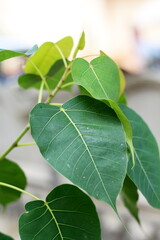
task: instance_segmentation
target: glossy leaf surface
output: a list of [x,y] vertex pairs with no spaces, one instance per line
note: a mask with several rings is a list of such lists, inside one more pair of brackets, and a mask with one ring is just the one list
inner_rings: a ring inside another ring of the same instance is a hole
[[138,214],[138,209],[137,205],[138,199],[138,194],[137,187],[135,185],[128,176],[126,176],[123,186],[121,194],[124,204],[131,214],[136,220],[139,224],[140,222]]
[[129,176],[135,184],[140,190],[149,202],[153,207],[160,208],[160,162],[159,151],[157,143],[152,133],[147,125],[139,115],[132,110],[125,106],[121,105],[121,108],[129,120],[132,126],[133,132],[133,141],[135,152],[135,166],[132,170],[131,161],[129,161],[128,172]]
[[97,213],[94,205],[90,198],[84,193],[79,189],[72,185],[66,184],[57,187],[49,193],[46,199],[46,202],[40,201],[33,201],[26,204],[26,212],[20,217],[19,224],[19,230],[21,238],[23,240],[35,239],[38,240],[50,239],[63,240],[71,239],[82,240],[86,239],[91,240],[100,240],[101,238],[100,225]]
[[23,53],[10,50],[0,49],[0,62],[11,58],[21,56],[25,57],[26,55]]
[[85,60],[80,58],[75,59],[72,65],[72,76],[74,81],[78,84],[85,88],[94,98],[99,99],[111,99],[115,101],[117,101],[119,97],[120,87],[120,81],[119,70],[117,66],[113,61],[113,60],[106,56],[102,56],[94,59],[89,63]]
[[[22,189],[24,189],[26,185],[26,178],[23,171],[22,170],[17,164],[7,159],[2,160],[4,161],[0,161],[0,182],[2,182],[13,185]],[[4,206],[11,202],[15,201],[20,197],[21,193],[15,190],[2,186],[0,186],[0,204],[2,204]]]
[[4,234],[0,232],[0,240],[15,240],[9,236]]
[[36,69],[35,66],[37,67],[43,76],[46,75],[51,67],[57,60],[65,58],[68,58],[72,49],[73,45],[73,41],[71,37],[66,37],[55,43],[50,42],[46,42],[40,46],[37,52],[32,56],[30,58],[27,62],[24,68],[24,71],[27,73],[36,74],[38,75],[39,74]]
[[121,123],[112,109],[102,102],[86,96],[78,96],[65,103],[61,108],[44,104],[38,104],[32,111],[30,117],[31,133],[36,142],[39,147],[42,154],[46,160],[49,163],[62,174],[86,191],[92,196],[109,204],[116,210],[116,199],[122,187],[122,184],[126,174],[127,163],[125,135]]

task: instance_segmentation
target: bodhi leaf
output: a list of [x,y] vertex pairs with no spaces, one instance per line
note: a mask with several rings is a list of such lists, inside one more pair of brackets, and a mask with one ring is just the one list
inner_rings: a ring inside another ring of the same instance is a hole
[[118,101],[120,89],[120,81],[119,70],[117,66],[113,61],[113,60],[106,56],[101,56],[94,59],[89,63],[85,60],[81,58],[79,58],[75,59],[72,65],[72,71],[71,69],[73,79],[75,82],[85,88],[94,98],[99,99],[111,99],[115,101]]
[[[23,171],[22,170],[17,164],[7,159],[2,160],[4,161],[0,161],[0,182],[10,184],[19,188],[24,189],[26,185],[26,178]],[[0,205],[1,203],[4,207],[5,206],[9,203],[15,201],[20,197],[21,193],[17,191],[0,185]]]
[[0,62],[11,58],[21,56],[25,57],[26,55],[23,53],[10,50],[0,49]]
[[4,234],[0,232],[0,240],[15,240],[13,238],[9,237],[9,236]]
[[94,205],[90,198],[84,193],[79,189],[72,185],[66,184],[57,187],[50,192],[46,199],[46,202],[39,200],[30,202],[26,204],[26,212],[20,217],[19,222],[19,229],[20,235],[22,240],[36,239],[37,240],[52,239],[60,240],[71,239],[82,240],[86,239],[91,240],[100,240],[101,236],[100,225],[97,213]]
[[114,111],[105,104],[87,96],[78,96],[68,101],[60,108],[42,103],[35,106],[31,113],[30,117],[31,133],[45,159],[58,171],[90,194],[90,195],[111,205],[116,212],[116,199],[121,189],[126,174],[127,162],[125,136],[122,126]]
[[79,50],[83,50],[85,46],[85,34],[83,31],[82,34],[80,38],[77,46],[75,50],[73,56],[73,60],[75,58]]
[[151,205],[156,208],[160,208],[160,162],[159,151],[157,143],[152,133],[147,125],[139,115],[129,108],[127,106],[121,105],[121,108],[129,120],[132,126],[133,132],[133,143],[135,151],[135,166],[132,170],[131,161],[129,161],[128,170],[128,174],[131,179],[142,193]]
[[34,55],[30,57],[26,63],[25,68],[24,66],[24,71],[27,73],[35,74],[39,74],[36,69],[37,68],[38,68],[42,75],[45,76],[48,72],[51,67],[57,60],[62,59],[68,58],[72,49],[73,45],[73,41],[71,37],[66,37],[55,43],[50,42],[46,42],[40,46],[38,50]]
[[138,203],[138,194],[137,187],[135,185],[127,175],[123,184],[122,192],[121,193],[122,199],[124,203],[124,204],[131,214],[136,220],[139,224],[140,222],[138,214],[137,201]]
[[38,47],[39,46],[35,45],[25,53],[27,56],[34,54],[38,49]]
[[[47,83],[50,89],[54,89],[58,83],[63,74],[65,70],[65,68],[62,60],[58,60],[51,68],[49,72],[47,73],[46,78]],[[35,74],[24,74],[19,77],[18,82],[21,87],[25,89],[33,88],[40,89],[41,84],[42,80],[40,76]],[[65,82],[65,83],[69,83],[74,81],[73,80],[71,76],[71,74],[69,74],[66,79]],[[72,87],[70,86],[64,88],[61,90],[65,90],[70,91]],[[45,90],[45,87],[44,88]]]

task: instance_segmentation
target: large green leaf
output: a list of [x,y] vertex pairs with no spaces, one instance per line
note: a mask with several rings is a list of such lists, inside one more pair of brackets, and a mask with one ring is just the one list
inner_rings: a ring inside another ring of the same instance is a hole
[[68,58],[72,49],[73,45],[73,41],[71,37],[66,37],[55,43],[51,42],[46,42],[40,46],[38,50],[34,55],[30,57],[26,63],[25,68],[24,66],[24,71],[27,73],[35,74],[39,74],[36,69],[35,66],[38,68],[42,75],[46,75],[51,67],[57,60],[65,58]]
[[138,214],[138,209],[137,205],[138,199],[138,194],[137,187],[135,185],[128,176],[126,176],[123,186],[121,194],[123,202],[124,202],[124,204],[131,214],[137,221],[139,224],[140,222]]
[[121,108],[129,120],[131,124],[133,131],[133,143],[135,151],[135,166],[132,170],[131,161],[129,161],[128,170],[128,174],[131,179],[140,190],[149,202],[153,207],[160,208],[160,162],[159,151],[157,143],[152,133],[147,125],[139,115],[132,110],[125,106],[121,105]]
[[10,50],[0,49],[0,62],[5,60],[8,59],[15,57],[21,56],[25,57],[26,55],[23,53]]
[[92,196],[109,204],[116,210],[116,199],[121,189],[126,174],[127,162],[125,136],[121,123],[112,109],[102,102],[86,96],[78,96],[63,104],[62,108],[45,104],[38,104],[32,111],[30,117],[31,133],[36,142],[39,147],[42,154],[46,160],[49,163],[62,174],[68,178],[73,182],[88,192]]
[[113,60],[106,56],[102,56],[96,58],[89,63],[85,60],[81,58],[79,58],[75,59],[72,65],[72,76],[74,81],[78,84],[84,87],[94,98],[99,99],[111,99],[115,101],[118,101],[120,90],[120,80],[119,69],[115,63],[114,64]]
[[[26,185],[26,178],[23,171],[22,170],[17,164],[7,159],[2,160],[4,161],[0,161],[0,182],[1,182],[13,185],[22,189],[24,189]],[[0,204],[2,204],[4,206],[11,202],[15,201],[20,197],[21,193],[17,191],[0,185]]]
[[15,240],[13,238],[9,237],[9,236],[4,234],[0,232],[0,240]]
[[[51,68],[49,72],[47,73],[46,78],[47,83],[50,89],[54,89],[58,83],[62,76],[65,70],[65,68],[62,60],[58,60]],[[19,77],[18,82],[21,87],[25,89],[33,88],[40,89],[41,84],[42,80],[40,76],[35,74],[24,74]],[[66,79],[65,82],[66,83],[72,82],[73,80],[71,74],[69,74]],[[71,86],[69,86],[64,88],[61,90],[66,90],[70,91],[71,90]],[[45,90],[45,87],[44,88]]]
[[47,197],[45,202],[39,200],[30,202],[26,204],[26,212],[20,217],[19,224],[19,229],[20,235],[22,240],[29,240],[33,239],[40,240],[54,240],[52,239],[61,240],[70,239],[82,240],[86,239],[91,240],[100,240],[101,236],[100,225],[97,213],[94,205],[90,198],[84,193],[79,189],[72,185],[66,184],[57,187],[49,193]]

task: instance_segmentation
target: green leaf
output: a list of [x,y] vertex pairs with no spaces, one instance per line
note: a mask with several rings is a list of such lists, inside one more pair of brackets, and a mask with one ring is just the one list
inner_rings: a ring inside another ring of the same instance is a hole
[[160,208],[160,162],[159,151],[157,143],[152,133],[147,125],[139,115],[129,108],[127,106],[121,105],[122,110],[129,120],[131,124],[133,131],[133,143],[135,151],[135,166],[132,170],[131,161],[129,161],[128,170],[128,174],[131,179],[142,193],[151,205],[156,208]]
[[0,240],[15,240],[13,238],[9,237],[9,236],[4,234],[0,232]]
[[23,53],[10,50],[0,49],[0,62],[5,60],[8,59],[15,57],[21,56],[25,57],[26,55]]
[[120,97],[118,101],[119,104],[122,104],[127,105],[127,101],[125,93],[123,93]]
[[[26,178],[23,171],[22,170],[17,164],[7,159],[2,160],[4,161],[0,161],[0,182],[2,182],[13,185],[22,189],[24,189],[26,185]],[[9,203],[15,201],[20,198],[21,193],[15,190],[2,186],[0,186],[0,205],[1,203],[4,207],[5,206]]]
[[35,45],[24,54],[28,55],[26,56],[34,54],[38,49],[38,47],[39,46]]
[[91,240],[100,240],[101,236],[100,225],[97,213],[94,205],[90,198],[84,193],[79,189],[72,185],[66,184],[57,187],[49,193],[46,199],[46,202],[40,201],[33,201],[26,204],[26,212],[20,217],[19,222],[19,229],[20,235],[22,240],[27,240],[31,239],[42,240],[47,239],[45,240],[54,239],[58,240],[71,239],[82,240],[86,239]]
[[[65,70],[65,68],[62,60],[58,60],[51,68],[45,77],[48,85],[50,89],[54,89],[58,83],[62,76]],[[42,80],[40,76],[35,74],[24,74],[19,77],[18,82],[21,87],[25,89],[33,88],[40,89],[41,84]],[[69,74],[65,81],[65,85],[67,83],[73,82],[73,80],[71,74]],[[70,91],[72,87],[70,86],[64,88],[61,90],[65,90]],[[66,62],[69,63],[69,61]],[[45,90],[45,87],[44,88]]]
[[122,199],[124,203],[124,204],[131,214],[136,220],[139,224],[140,222],[138,214],[137,201],[138,203],[138,194],[137,187],[135,185],[127,175],[123,184],[122,192],[121,193]]
[[87,96],[78,96],[63,104],[62,108],[45,104],[38,104],[32,111],[30,117],[31,133],[36,142],[39,147],[42,154],[46,160],[48,162],[58,171],[90,194],[90,195],[111,205],[116,212],[116,199],[121,189],[126,174],[127,162],[125,136],[122,126],[114,111],[105,104]]
[[99,99],[111,99],[115,101],[118,101],[120,89],[120,81],[119,70],[116,64],[109,57],[105,56],[101,56],[94,59],[89,63],[85,60],[81,58],[79,58],[75,59],[72,65],[72,76],[74,81],[78,84],[84,87],[94,98]]
[[78,50],[83,50],[85,46],[85,34],[83,31],[79,41],[78,46],[77,45]]
[[73,45],[73,41],[71,37],[65,37],[56,43],[48,42],[46,42],[40,46],[36,53],[28,59],[24,68],[24,71],[27,73],[35,74],[39,74],[35,68],[34,65],[38,68],[42,75],[45,76],[48,72],[51,67],[57,60],[61,59],[68,58],[72,49]]

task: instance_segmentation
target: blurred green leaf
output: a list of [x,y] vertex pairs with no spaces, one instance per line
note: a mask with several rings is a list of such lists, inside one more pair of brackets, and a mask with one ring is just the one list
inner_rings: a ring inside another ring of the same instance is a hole
[[25,57],[26,55],[23,53],[10,50],[0,49],[0,62],[11,58],[21,56]]
[[140,220],[138,214],[137,201],[138,203],[138,194],[137,187],[135,185],[127,175],[123,184],[122,193],[121,191],[121,196],[124,203],[124,204],[131,214],[136,220],[139,224],[140,222]]
[[24,54],[28,55],[26,56],[34,54],[38,49],[38,47],[39,46],[35,45]]
[[72,49],[73,45],[73,41],[71,37],[66,37],[55,43],[50,42],[46,42],[40,46],[36,53],[27,60],[25,67],[24,65],[24,70],[26,73],[35,74],[39,74],[36,69],[35,66],[37,67],[43,76],[45,76],[48,72],[51,67],[57,60],[65,58],[68,58]]
[[33,201],[26,204],[26,212],[20,217],[19,222],[19,229],[20,235],[22,240],[27,240],[31,239],[42,240],[46,239],[47,240],[55,239],[60,240],[64,239],[89,240],[100,240],[101,236],[100,225],[97,213],[94,205],[90,198],[83,192],[75,186],[67,184],[56,187],[50,192],[46,199],[46,202],[40,201]]
[[15,240],[9,236],[4,234],[0,232],[0,240]]
[[[2,182],[24,189],[26,185],[26,178],[23,171],[22,170],[17,164],[7,159],[2,160],[4,161],[0,161],[0,182]],[[2,186],[0,186],[0,205],[1,203],[4,207],[5,206],[11,202],[15,201],[20,197],[21,193],[15,190]]]

